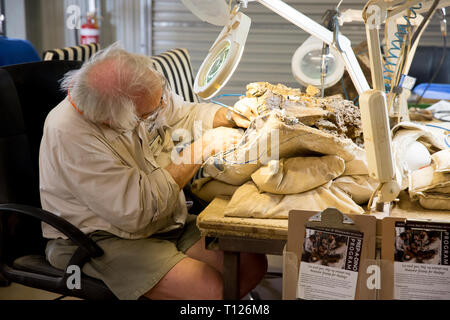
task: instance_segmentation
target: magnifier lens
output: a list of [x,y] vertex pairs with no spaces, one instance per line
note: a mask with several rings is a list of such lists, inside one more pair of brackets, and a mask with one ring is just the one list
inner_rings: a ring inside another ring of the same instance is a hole
[[230,49],[230,44],[228,41],[227,43],[224,47],[217,55],[214,59],[212,64],[206,75],[205,83],[209,83],[217,74],[227,57],[229,53]]
[[[305,74],[314,79],[320,79],[321,77],[322,54],[321,50],[312,50],[303,57],[301,61],[301,69]],[[326,57],[328,64],[327,76],[334,73],[336,69],[336,65],[335,58],[332,54],[328,54]]]

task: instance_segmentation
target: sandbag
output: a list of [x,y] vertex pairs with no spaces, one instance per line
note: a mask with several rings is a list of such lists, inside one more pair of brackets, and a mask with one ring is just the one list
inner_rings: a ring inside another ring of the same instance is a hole
[[203,200],[207,202],[211,202],[216,196],[232,196],[238,188],[238,186],[229,185],[220,181],[214,180],[210,178],[205,178],[201,179],[195,180],[194,181],[191,186],[191,190],[194,195]]
[[449,194],[450,196],[450,185],[448,185],[444,187],[438,187],[432,188],[428,190],[426,191],[430,193],[434,193]]
[[350,139],[339,138],[333,135],[305,125],[299,122],[291,121],[275,110],[268,114],[267,118],[261,118],[254,122],[254,128],[248,129],[245,134],[242,143],[233,149],[209,158],[202,167],[205,175],[232,185],[241,185],[251,179],[251,174],[271,160],[301,156],[336,155],[347,161],[352,161],[360,148]]
[[306,192],[292,195],[286,195],[277,205],[267,212],[267,216],[274,218],[282,218],[287,219],[288,217],[289,211],[294,209],[301,210],[321,211],[331,207],[336,208],[343,213],[350,213],[361,214],[365,211],[353,201],[347,194],[337,187],[333,187],[331,181],[325,185]]
[[368,202],[371,196],[377,187],[378,183],[375,179],[371,178],[367,175],[357,175],[355,176],[342,176],[338,178],[333,181],[333,186],[334,186],[340,189],[350,196],[357,204],[363,204]]
[[341,175],[344,171],[345,167],[345,163],[343,159],[337,156],[331,155],[320,157],[297,157],[272,161],[267,165],[260,168],[250,176],[255,184],[256,184],[260,191],[268,192],[276,194],[294,194],[304,192],[313,189],[330,181]]
[[410,196],[413,198],[417,193],[422,192],[428,191],[437,188],[447,188],[450,184],[450,173],[440,172],[436,172],[433,166],[431,165],[424,168],[412,172],[410,176],[409,189]]
[[450,210],[450,195],[448,194],[431,193],[420,193],[419,195],[418,193],[419,202],[421,206],[427,209],[436,210]]
[[359,148],[355,150],[354,157],[352,160],[348,161],[345,162],[345,170],[343,174],[344,176],[363,175],[367,175],[369,174],[368,170],[368,166],[366,157],[366,153],[364,149]]
[[268,215],[268,211],[279,203],[283,197],[283,195],[277,195],[269,193],[260,193],[253,182],[249,181],[237,189],[233,195],[224,212],[224,216],[250,217],[259,218],[272,218]]
[[437,172],[445,172],[449,173],[450,171],[450,148],[435,153],[431,156],[436,173]]
[[331,181],[325,185],[306,192],[290,195],[278,195],[267,193],[259,193],[257,188],[252,182],[248,182],[236,191],[231,200],[224,211],[224,215],[232,217],[286,219],[288,218],[289,211],[294,209],[303,210],[321,211],[332,206],[344,213],[364,213],[364,210],[359,206],[344,192],[338,188],[333,186]]

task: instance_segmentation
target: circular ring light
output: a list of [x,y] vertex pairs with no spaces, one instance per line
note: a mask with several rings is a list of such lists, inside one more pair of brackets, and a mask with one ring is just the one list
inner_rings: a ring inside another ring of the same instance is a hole
[[250,18],[240,12],[235,13],[231,15],[228,23],[219,35],[199,69],[194,84],[194,92],[204,99],[212,98],[228,82],[240,61],[244,49],[245,43],[249,30],[251,22]]
[[[312,85],[321,88],[321,75],[322,53],[323,42],[315,37],[311,36],[296,50],[291,61],[292,73],[297,81],[304,86]],[[338,82],[342,77],[344,73],[345,67],[344,63],[338,52],[334,48],[330,47],[330,52],[326,58],[328,61],[328,70],[325,79],[324,87],[327,88],[332,86]]]

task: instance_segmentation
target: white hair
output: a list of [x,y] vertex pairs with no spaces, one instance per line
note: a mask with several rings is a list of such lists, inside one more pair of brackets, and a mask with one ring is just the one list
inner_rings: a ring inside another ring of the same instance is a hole
[[[166,88],[166,81],[163,75],[154,69],[151,59],[146,56],[127,52],[118,44],[116,43],[98,52],[92,57],[78,70],[73,70],[64,75],[61,85],[62,89],[70,92],[70,98],[87,119],[95,123],[107,123],[111,128],[128,131],[133,129],[139,124],[139,119],[136,113],[135,99],[141,94],[152,94],[154,88],[159,84]],[[155,76],[149,76],[149,69],[153,72]],[[103,63],[103,68],[95,68]],[[109,65],[113,68],[104,68]]]

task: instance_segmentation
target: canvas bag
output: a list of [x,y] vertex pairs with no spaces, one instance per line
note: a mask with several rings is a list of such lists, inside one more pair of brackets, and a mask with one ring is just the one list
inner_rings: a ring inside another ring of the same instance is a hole
[[440,172],[435,172],[434,166],[431,165],[424,168],[412,172],[410,176],[409,191],[411,197],[418,193],[428,191],[437,188],[446,188],[450,186],[450,173]]
[[202,168],[205,175],[226,183],[234,185],[241,185],[251,179],[251,174],[269,161],[299,156],[336,155],[348,162],[354,159],[357,152],[361,150],[351,139],[344,139],[300,123],[290,122],[279,112],[272,110],[266,118],[257,119],[253,128],[247,130],[241,144],[235,148],[209,158],[205,163]]
[[277,194],[294,194],[304,192],[313,189],[330,181],[341,175],[344,171],[345,167],[345,163],[343,159],[337,156],[331,155],[320,157],[295,157],[278,161],[274,160],[259,169],[250,176],[261,192],[262,191]]
[[449,173],[450,171],[450,148],[443,150],[435,153],[431,156],[436,173],[437,172],[445,172]]
[[425,208],[427,209],[436,210],[450,210],[450,195],[448,194],[430,193],[420,193],[416,196],[418,196],[420,205]]
[[253,182],[249,181],[238,188],[233,195],[224,212],[224,216],[262,218],[273,218],[268,213],[268,211],[279,203],[283,197],[283,195],[278,195],[265,192],[261,193]]
[[209,178],[203,178],[201,179],[194,180],[191,186],[191,190],[194,195],[203,200],[207,202],[211,202],[216,196],[232,196],[239,186],[230,185],[220,181]]
[[237,190],[228,204],[223,214],[230,217],[255,218],[287,219],[290,210],[296,209],[301,210],[306,210],[321,211],[332,206],[344,213],[364,213],[364,210],[359,206],[343,191],[333,185],[330,180],[327,184],[303,193],[288,195],[279,195],[268,193],[259,193],[256,185],[252,182],[248,182]]
[[333,186],[338,188],[345,192],[358,204],[363,204],[368,202],[371,196],[377,187],[379,182],[372,178],[367,175],[356,175],[354,176],[342,176],[338,178],[333,181]]
[[364,149],[359,148],[355,150],[354,158],[352,160],[348,161],[345,162],[345,170],[343,174],[343,176],[364,175],[368,175],[369,173],[368,169],[368,165],[366,157],[366,153]]
[[427,209],[438,210],[450,210],[450,172],[439,172],[435,171],[435,166],[434,164],[412,172],[410,177],[409,194],[412,199],[418,199],[421,206]]

